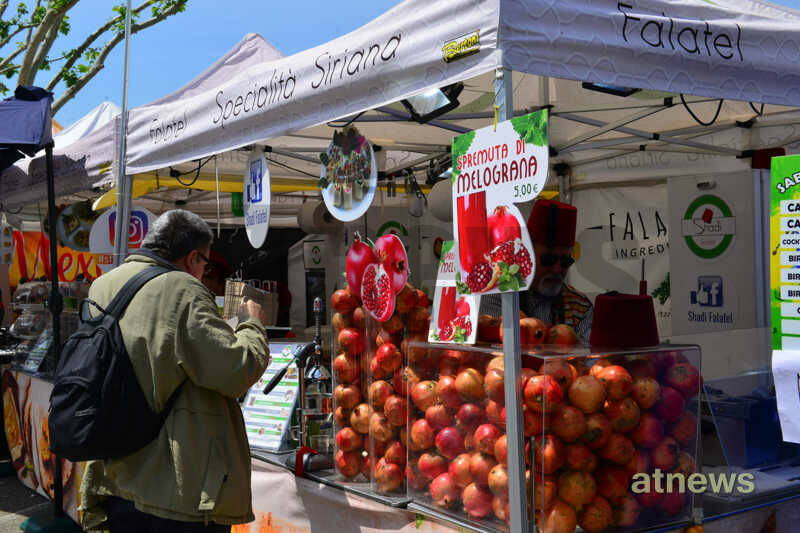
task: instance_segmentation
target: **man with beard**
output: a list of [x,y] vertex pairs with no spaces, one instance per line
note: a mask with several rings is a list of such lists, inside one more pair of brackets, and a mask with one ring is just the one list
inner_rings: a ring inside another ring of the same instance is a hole
[[[567,271],[575,261],[572,254],[575,242],[575,235],[577,219],[577,210],[574,206],[553,200],[539,200],[535,203],[527,224],[534,248],[535,262],[535,273],[530,289],[520,294],[520,309],[528,316],[537,318],[551,325],[558,324],[568,324],[576,331],[582,343],[588,343],[593,314],[593,306],[588,298],[565,282]],[[481,313],[500,316],[502,311],[500,295],[488,295],[481,298]]]

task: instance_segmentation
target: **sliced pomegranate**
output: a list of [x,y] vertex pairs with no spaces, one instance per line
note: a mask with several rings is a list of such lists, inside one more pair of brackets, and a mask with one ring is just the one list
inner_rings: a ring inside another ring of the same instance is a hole
[[493,248],[489,255],[492,263],[504,262],[509,266],[515,263],[515,241],[509,240]]
[[408,275],[408,257],[404,245],[396,235],[388,234],[381,237],[376,241],[374,249],[375,254],[387,273],[390,277],[393,290],[395,294],[399,293],[404,287],[406,283]]
[[384,322],[388,320],[394,312],[395,302],[395,294],[389,276],[386,272],[381,264],[372,264],[367,266],[362,281],[362,297],[363,305],[372,316],[380,322]]
[[453,327],[460,327],[465,333],[465,337],[469,338],[472,332],[473,327],[469,316],[457,316],[453,321]]
[[520,270],[519,271],[523,278],[527,278],[533,271],[533,262],[529,251],[520,242],[514,257],[514,264],[518,265]]
[[454,326],[449,322],[439,329],[439,341],[449,341],[453,339],[455,331]]
[[479,293],[484,292],[494,287],[499,276],[499,268],[487,262],[476,263],[468,275],[465,283],[473,293]]

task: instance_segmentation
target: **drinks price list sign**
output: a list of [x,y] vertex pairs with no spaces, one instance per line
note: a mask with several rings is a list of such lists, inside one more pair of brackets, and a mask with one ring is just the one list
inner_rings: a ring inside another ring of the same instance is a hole
[[800,350],[800,155],[772,158],[770,208],[770,268],[772,337],[772,350]]

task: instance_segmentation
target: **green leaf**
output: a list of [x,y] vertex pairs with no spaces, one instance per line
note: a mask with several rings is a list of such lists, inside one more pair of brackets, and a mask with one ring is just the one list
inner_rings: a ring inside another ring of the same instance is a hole
[[513,274],[517,274],[519,271],[520,270],[519,265],[515,264],[514,264],[509,267],[509,273],[513,275]]
[[460,172],[457,164],[458,158],[466,154],[472,143],[476,134],[476,131],[470,131],[454,138],[453,137],[451,150],[452,158],[452,181],[455,182],[456,177]]
[[415,525],[416,529],[420,529],[422,524],[425,520],[425,518],[422,514],[418,513],[417,513],[415,517]]
[[460,327],[457,326],[455,329],[453,341],[457,343],[463,343],[467,341],[466,331]]
[[440,339],[439,335],[435,332],[433,332],[432,334],[431,332],[430,338],[434,341],[440,341]]
[[464,283],[457,279],[456,284],[458,294],[471,294],[471,291],[469,287]]

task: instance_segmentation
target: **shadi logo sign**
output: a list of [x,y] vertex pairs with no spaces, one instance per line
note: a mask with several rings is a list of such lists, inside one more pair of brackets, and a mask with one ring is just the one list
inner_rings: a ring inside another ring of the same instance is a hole
[[682,222],[682,234],[688,247],[694,254],[703,259],[716,259],[728,250],[735,236],[735,218],[730,208],[726,202],[717,196],[707,194],[699,197],[690,204],[685,213]]

